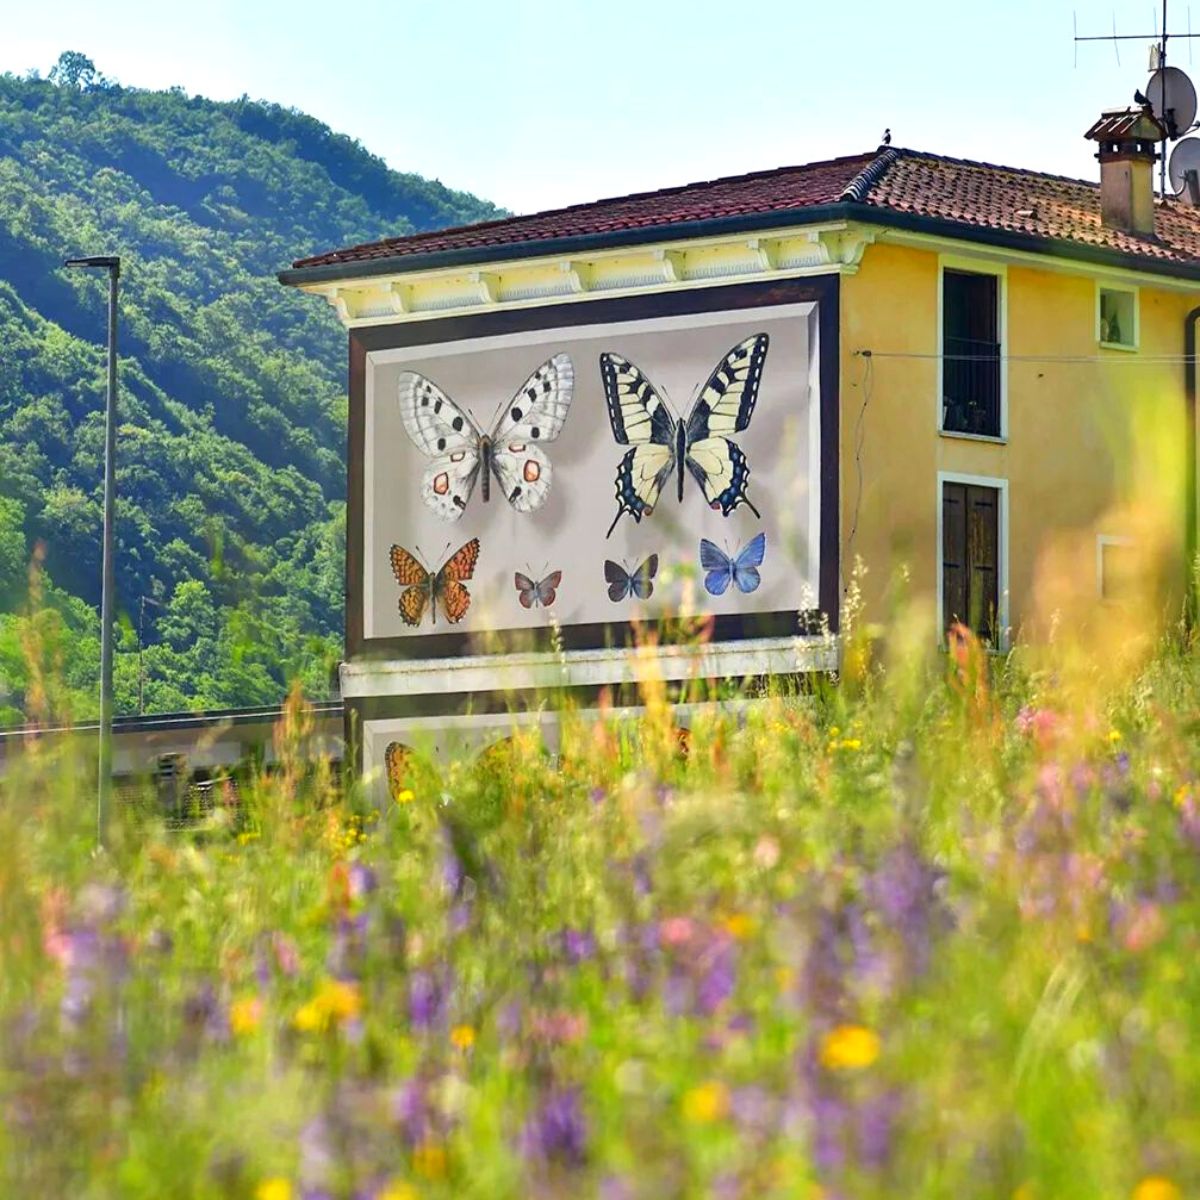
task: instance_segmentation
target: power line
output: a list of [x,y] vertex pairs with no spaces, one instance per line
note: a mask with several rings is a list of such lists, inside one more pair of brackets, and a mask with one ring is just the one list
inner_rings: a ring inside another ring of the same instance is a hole
[[1192,361],[1188,355],[1150,355],[1142,354],[1084,355],[978,355],[875,351],[869,348],[853,351],[854,357],[952,361],[967,362],[1017,362],[1059,364],[1163,365],[1182,365]]

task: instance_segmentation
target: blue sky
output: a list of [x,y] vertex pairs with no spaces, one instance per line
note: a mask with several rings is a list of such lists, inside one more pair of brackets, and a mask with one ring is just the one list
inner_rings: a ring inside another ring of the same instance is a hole
[[[301,108],[354,137],[397,169],[416,171],[523,211],[869,149],[890,125],[896,144],[1090,178],[1098,169],[1081,135],[1102,107],[1127,103],[1147,78],[1147,48],[1141,42],[1122,43],[1119,66],[1109,45],[1072,46],[1072,11],[1082,32],[1109,32],[1114,14],[1123,32],[1154,29],[1155,9],[1148,0],[1099,5],[1055,0],[909,0],[901,3],[711,0],[505,0],[313,2],[309,0],[154,0],[48,0],[8,7],[0,40],[0,71],[48,70],[62,49],[87,53],[104,73],[129,86],[172,86],[220,99],[248,94]],[[1176,0],[1171,23],[1186,29],[1189,11]],[[1188,42],[1179,42],[1172,62],[1188,69]]]

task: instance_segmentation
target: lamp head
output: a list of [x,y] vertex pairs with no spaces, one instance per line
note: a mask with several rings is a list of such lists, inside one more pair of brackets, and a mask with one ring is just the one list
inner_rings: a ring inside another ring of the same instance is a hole
[[119,274],[121,261],[119,256],[105,255],[66,259],[63,265],[68,268],[104,268]]

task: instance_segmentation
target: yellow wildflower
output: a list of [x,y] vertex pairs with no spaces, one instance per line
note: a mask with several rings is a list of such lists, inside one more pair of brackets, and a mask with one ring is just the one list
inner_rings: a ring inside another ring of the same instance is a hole
[[475,1029],[470,1024],[461,1024],[453,1027],[450,1032],[450,1039],[452,1044],[456,1049],[464,1051],[471,1049],[475,1043],[476,1037]]
[[376,1200],[418,1200],[418,1194],[415,1188],[405,1181],[397,1180],[385,1185],[382,1191],[377,1193]]
[[1117,729],[1111,729],[1108,733],[1108,740],[1110,744],[1115,745],[1119,743],[1122,739],[1122,734]]
[[701,1124],[708,1124],[723,1118],[728,1111],[729,1101],[728,1089],[721,1081],[709,1080],[689,1090],[684,1094],[682,1105],[685,1118],[692,1123]]
[[413,1152],[413,1169],[422,1177],[429,1180],[439,1180],[445,1177],[447,1166],[447,1156],[445,1148],[438,1143],[426,1141],[417,1145]]
[[1183,1194],[1180,1188],[1170,1180],[1163,1176],[1154,1175],[1143,1178],[1135,1188],[1132,1195],[1133,1200],[1183,1200]]
[[852,1025],[840,1025],[827,1034],[822,1043],[820,1057],[822,1064],[829,1070],[849,1070],[865,1068],[874,1063],[879,1056],[881,1048],[880,1040],[874,1032],[864,1026]]
[[283,1177],[271,1177],[260,1182],[255,1192],[255,1200],[292,1200],[293,1192],[292,1186],[289,1180]]
[[1036,1194],[1035,1190],[1031,1182],[1027,1181],[1019,1185],[1013,1193],[1012,1200],[1035,1200]]
[[742,913],[735,913],[725,918],[722,923],[725,930],[731,937],[738,941],[746,941],[754,931],[754,921],[749,915]]
[[230,1028],[234,1035],[240,1036],[249,1035],[257,1030],[261,1022],[263,1007],[261,999],[256,996],[240,998],[231,1004],[229,1015]]
[[395,799],[396,803],[401,805],[411,803],[414,798],[414,792],[409,787],[401,790],[396,794]]
[[842,750],[856,751],[860,749],[862,744],[861,739],[857,738],[845,738],[840,741],[839,746]]
[[313,999],[298,1010],[292,1019],[295,1027],[303,1032],[311,1032],[355,1018],[361,1013],[361,994],[357,985],[341,980],[328,979],[323,981]]

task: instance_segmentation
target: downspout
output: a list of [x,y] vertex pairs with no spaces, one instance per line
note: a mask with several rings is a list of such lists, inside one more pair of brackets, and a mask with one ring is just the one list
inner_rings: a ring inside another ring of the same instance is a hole
[[1186,315],[1184,328],[1185,346],[1185,425],[1186,429],[1185,516],[1186,580],[1185,620],[1188,630],[1195,628],[1197,615],[1196,572],[1197,538],[1197,406],[1196,335],[1197,323],[1200,319],[1200,307],[1195,307]]

